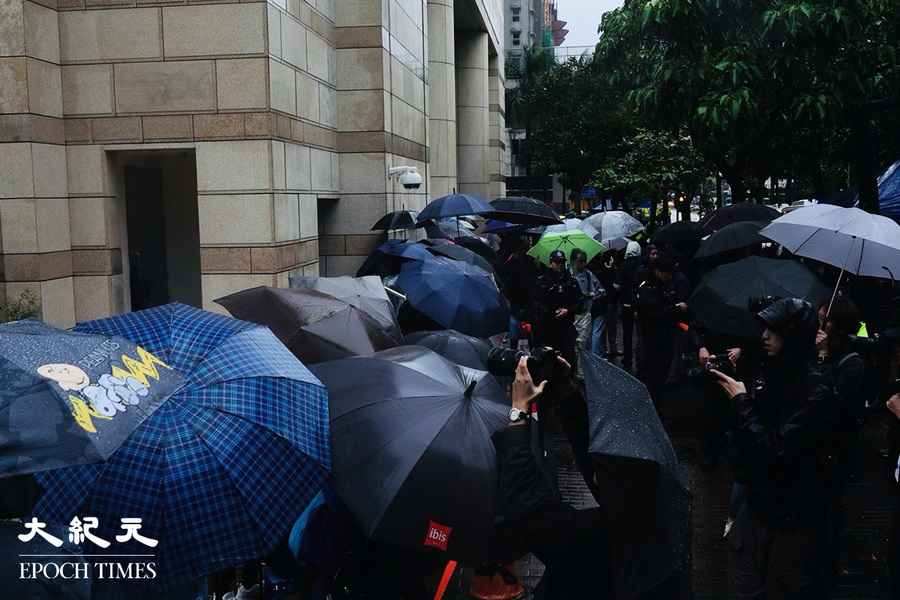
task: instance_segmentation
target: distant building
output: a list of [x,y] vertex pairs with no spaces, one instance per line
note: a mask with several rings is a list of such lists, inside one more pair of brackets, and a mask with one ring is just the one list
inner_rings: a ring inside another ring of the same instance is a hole
[[[423,207],[427,200],[456,190],[490,198],[506,194],[505,51],[508,35],[503,0],[324,0],[216,1],[7,0],[3,3],[0,48],[0,300],[16,298],[27,289],[38,295],[43,320],[61,326],[176,300],[218,311],[215,298],[258,285],[287,286],[290,275],[353,274],[369,251],[385,239],[368,228],[388,210]],[[416,166],[424,181],[420,189],[408,190],[386,176],[390,166]],[[531,0],[521,0],[520,23],[531,31]]]

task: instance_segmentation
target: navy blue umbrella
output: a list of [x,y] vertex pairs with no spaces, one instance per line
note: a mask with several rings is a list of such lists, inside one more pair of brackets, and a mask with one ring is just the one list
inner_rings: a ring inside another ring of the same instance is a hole
[[487,221],[485,225],[481,228],[480,233],[495,233],[499,234],[504,233],[509,233],[524,232],[531,227],[528,225],[522,225],[494,219],[492,219]]
[[[39,474],[36,479],[46,489],[33,514],[42,521],[67,524],[75,516],[94,516],[100,522],[95,534],[112,544],[106,549],[91,547],[91,551],[121,554],[153,554],[159,575],[155,584],[167,588],[265,555],[288,535],[295,520],[320,490],[331,468],[327,390],[266,328],[178,303],[77,325],[78,331],[123,337],[146,349],[156,360],[126,361],[124,367],[139,381],[155,382],[165,371],[179,374],[184,385],[159,406],[106,462],[58,469]],[[136,538],[122,540],[121,518],[141,518],[139,534],[159,544],[149,544]]]
[[110,458],[128,437],[183,384],[182,377],[168,369],[158,368],[154,378],[136,376],[128,369],[131,364],[154,367],[156,357],[131,341],[115,335],[95,335],[63,331],[33,320],[26,320],[0,326],[0,477],[104,461]]
[[418,215],[418,223],[422,223],[428,220],[438,220],[449,217],[483,214],[493,212],[494,208],[484,200],[476,196],[465,194],[452,194],[432,200]]
[[435,257],[431,260],[422,262],[418,261],[403,266],[396,284],[406,294],[408,303],[418,311],[443,326],[469,335],[485,338],[508,329],[508,308],[493,278],[482,269],[470,264],[441,257]]
[[390,240],[371,252],[357,272],[357,277],[376,275],[383,277],[399,273],[402,264],[408,261],[419,260],[428,260],[432,256],[422,245],[411,242],[398,240]]

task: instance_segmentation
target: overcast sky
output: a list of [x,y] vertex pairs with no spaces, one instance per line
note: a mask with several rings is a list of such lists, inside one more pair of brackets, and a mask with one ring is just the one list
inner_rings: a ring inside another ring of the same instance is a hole
[[568,22],[566,28],[570,30],[563,45],[568,46],[594,46],[598,39],[597,31],[603,13],[622,6],[623,0],[557,0],[559,19]]

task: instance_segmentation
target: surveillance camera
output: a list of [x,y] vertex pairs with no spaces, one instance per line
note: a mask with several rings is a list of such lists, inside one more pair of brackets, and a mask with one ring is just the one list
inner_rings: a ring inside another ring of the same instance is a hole
[[414,169],[413,169],[400,176],[400,182],[405,189],[418,189],[422,184],[423,180],[421,175]]

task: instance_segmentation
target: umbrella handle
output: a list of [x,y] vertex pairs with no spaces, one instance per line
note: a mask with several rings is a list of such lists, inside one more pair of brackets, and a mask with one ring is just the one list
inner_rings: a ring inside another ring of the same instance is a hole
[[456,561],[451,560],[447,563],[435,594],[434,600],[442,600],[457,565]]
[[857,239],[855,236],[854,240],[849,249],[847,255],[845,259],[844,267],[842,267],[841,271],[831,298],[828,307],[826,314],[826,318],[829,316],[840,284],[852,251],[855,246]]

